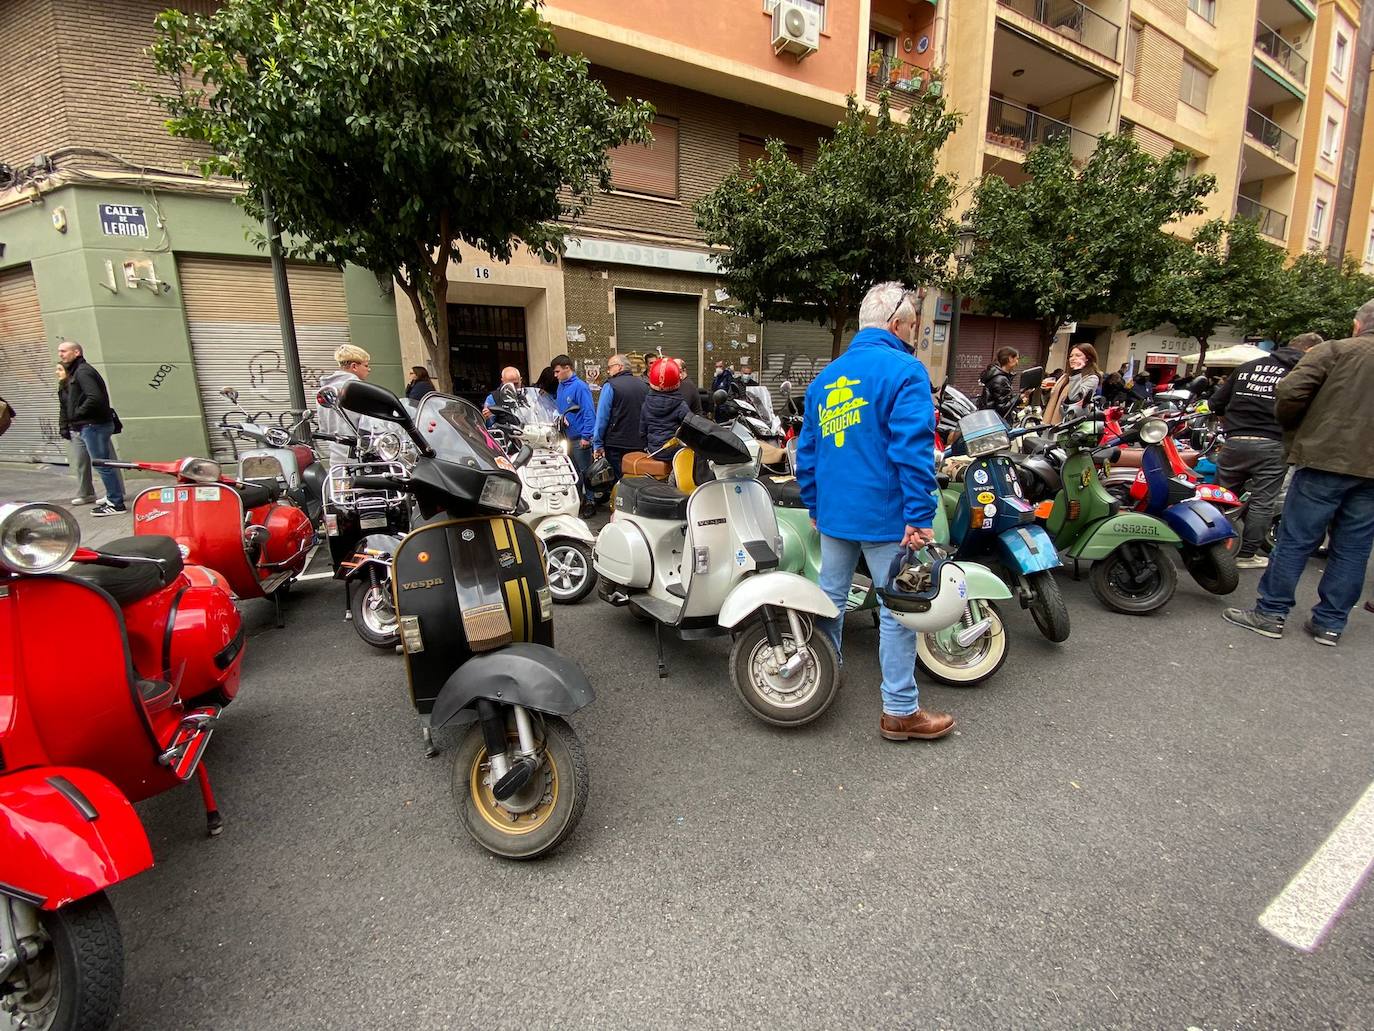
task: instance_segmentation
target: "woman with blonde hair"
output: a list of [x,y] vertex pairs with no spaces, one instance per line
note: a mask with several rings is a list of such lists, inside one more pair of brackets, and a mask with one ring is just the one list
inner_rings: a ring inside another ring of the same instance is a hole
[[1102,377],[1095,348],[1089,344],[1084,343],[1072,345],[1068,356],[1066,373],[1055,383],[1047,400],[1044,421],[1051,424],[1082,414],[1099,388]]

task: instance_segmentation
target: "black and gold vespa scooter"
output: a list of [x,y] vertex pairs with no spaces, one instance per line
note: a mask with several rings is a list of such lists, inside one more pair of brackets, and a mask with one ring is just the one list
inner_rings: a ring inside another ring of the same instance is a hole
[[393,393],[360,380],[346,384],[336,398],[342,409],[400,425],[421,452],[408,477],[357,477],[354,484],[361,489],[401,489],[413,494],[424,520],[403,538],[394,555],[393,586],[412,699],[420,717],[428,754],[435,755],[432,734],[441,728],[469,726],[457,748],[453,777],[454,796],[463,825],[482,846],[503,858],[528,859],[549,853],[570,835],[581,817],[590,787],[583,745],[565,718],[593,701],[594,692],[578,665],[553,650],[552,603],[540,543],[532,531],[515,517],[522,485],[511,459],[487,433],[480,412],[465,401],[433,393],[422,400],[413,420]]

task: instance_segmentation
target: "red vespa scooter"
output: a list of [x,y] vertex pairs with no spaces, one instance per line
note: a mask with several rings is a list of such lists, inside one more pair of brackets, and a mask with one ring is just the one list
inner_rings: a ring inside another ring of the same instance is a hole
[[236,599],[271,598],[276,609],[277,625],[283,627],[282,601],[294,580],[303,572],[317,539],[310,517],[298,506],[280,501],[282,487],[275,481],[238,480],[224,475],[218,462],[190,457],[174,462],[105,462],[96,464],[161,473],[177,477],[176,487],[149,487],[138,494],[132,504],[136,535],[167,535],[177,543],[185,560],[221,573]]
[[[79,548],[79,529],[69,513],[50,505],[12,504],[0,507],[0,824],[0,1014],[17,1027],[104,1028],[113,1020],[122,984],[122,949],[116,918],[103,891],[153,865],[148,841],[132,804],[198,777],[211,836],[223,828],[202,758],[219,712],[237,694],[244,640],[242,622],[223,581],[206,571],[183,566],[178,548],[169,538],[125,538],[100,551]],[[80,661],[60,661],[79,643]]]

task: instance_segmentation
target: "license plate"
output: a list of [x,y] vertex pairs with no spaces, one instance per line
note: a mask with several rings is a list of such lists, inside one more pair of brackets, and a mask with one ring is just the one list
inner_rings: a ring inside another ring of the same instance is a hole
[[384,528],[388,525],[386,516],[365,516],[360,519],[360,525],[362,529],[375,529]]

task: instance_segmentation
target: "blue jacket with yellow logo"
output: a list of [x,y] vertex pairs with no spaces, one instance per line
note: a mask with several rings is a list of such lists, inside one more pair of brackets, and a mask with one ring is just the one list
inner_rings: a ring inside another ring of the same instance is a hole
[[907,526],[931,528],[935,516],[934,411],[929,377],[922,363],[907,352],[899,338],[882,328],[861,329],[841,356],[824,367],[806,390],[803,427],[798,444],[796,474],[803,501],[822,534],[848,541],[900,541]]

